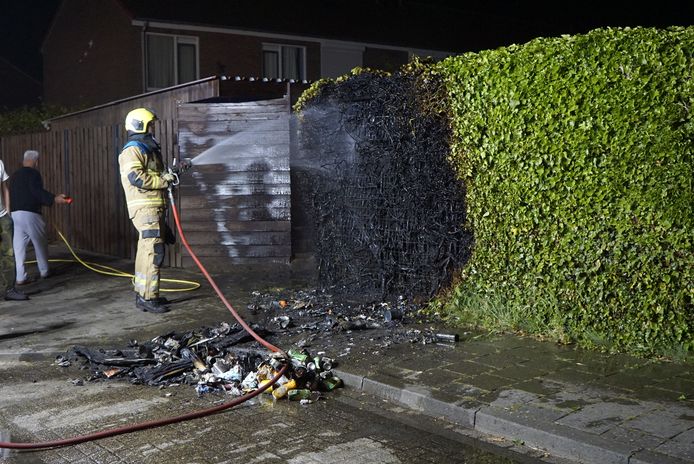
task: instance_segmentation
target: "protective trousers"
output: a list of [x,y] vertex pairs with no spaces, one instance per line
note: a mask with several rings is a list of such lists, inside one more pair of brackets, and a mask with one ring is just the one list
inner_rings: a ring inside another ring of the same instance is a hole
[[0,218],[0,290],[6,291],[14,287],[15,279],[15,267],[13,247],[13,224],[9,213]]
[[138,231],[138,243],[135,266],[134,290],[147,301],[159,297],[160,268],[163,263],[165,250],[163,234],[164,209],[155,208],[144,208],[137,211],[132,219],[134,225]]

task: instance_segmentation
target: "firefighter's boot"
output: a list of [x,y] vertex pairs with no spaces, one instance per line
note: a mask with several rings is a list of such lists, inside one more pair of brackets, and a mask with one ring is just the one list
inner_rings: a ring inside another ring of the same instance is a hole
[[157,313],[165,313],[170,310],[168,306],[162,304],[156,300],[147,300],[142,297],[138,294],[136,294],[136,307],[141,310],[146,312]]

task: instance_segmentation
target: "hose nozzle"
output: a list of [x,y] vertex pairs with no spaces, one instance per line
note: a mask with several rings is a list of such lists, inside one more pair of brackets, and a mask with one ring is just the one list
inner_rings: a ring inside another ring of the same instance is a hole
[[193,165],[191,158],[183,158],[178,161],[175,157],[173,161],[172,171],[177,174],[181,174],[187,172]]

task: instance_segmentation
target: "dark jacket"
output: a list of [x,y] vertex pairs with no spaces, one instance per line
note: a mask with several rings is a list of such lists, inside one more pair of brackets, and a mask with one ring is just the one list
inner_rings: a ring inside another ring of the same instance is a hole
[[49,192],[43,188],[42,178],[38,170],[28,167],[21,167],[10,177],[10,193],[11,211],[26,211],[41,214],[41,206],[53,206],[55,195]]

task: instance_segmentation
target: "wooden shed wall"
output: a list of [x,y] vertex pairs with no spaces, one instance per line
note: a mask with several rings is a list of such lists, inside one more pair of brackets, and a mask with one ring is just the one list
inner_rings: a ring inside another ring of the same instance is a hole
[[[182,177],[180,189],[180,205],[183,227],[189,242],[207,265],[220,268],[231,264],[288,263],[291,256],[291,199],[289,155],[289,96],[284,98],[241,103],[211,103],[183,104],[179,106],[178,125],[180,156],[194,159],[194,169]],[[190,264],[190,258],[183,254],[181,263],[184,267]]]

